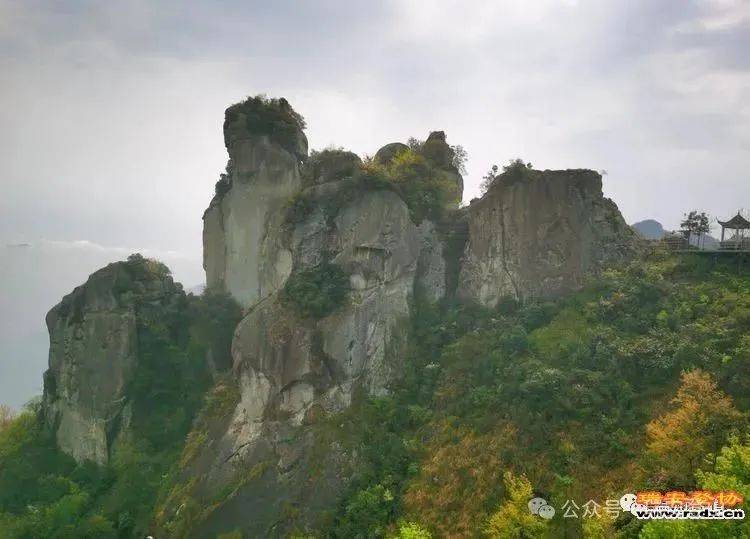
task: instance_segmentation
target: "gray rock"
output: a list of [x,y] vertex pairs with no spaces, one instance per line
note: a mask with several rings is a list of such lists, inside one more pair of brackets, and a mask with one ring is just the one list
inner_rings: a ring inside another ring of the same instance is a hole
[[[198,460],[208,470],[196,491],[215,492],[262,462],[270,463],[267,474],[243,487],[226,505],[216,510],[216,515],[200,526],[201,533],[218,530],[229,522],[250,533],[265,534],[279,520],[282,501],[300,507],[326,500],[333,503],[348,477],[340,477],[341,461],[348,461],[354,456],[336,452],[325,459],[324,472],[312,494],[305,470],[312,456],[311,434],[318,418],[345,410],[359,397],[386,394],[394,378],[400,375],[410,303],[416,281],[421,279],[433,298],[438,298],[445,289],[440,245],[433,226],[425,220],[419,228],[411,221],[407,205],[393,191],[361,191],[345,203],[333,217],[324,215],[319,207],[291,231],[290,248],[295,271],[318,265],[325,258],[344,269],[349,276],[351,289],[346,304],[328,316],[318,320],[300,319],[273,293],[256,303],[236,330],[232,348],[235,378],[239,381],[241,399],[227,424]],[[314,196],[330,198],[353,185],[349,180],[312,187]],[[240,499],[254,508],[271,493],[270,506],[256,514],[251,526],[236,506]],[[318,516],[304,509],[294,525],[309,524]]]
[[92,274],[84,285],[78,287],[49,312],[46,318],[50,339],[49,370],[45,373],[43,411],[46,423],[54,431],[59,447],[78,461],[90,460],[104,465],[108,460],[111,444],[126,423],[129,399],[127,391],[138,365],[137,302],[144,301],[157,305],[168,305],[185,294],[158,265],[156,272],[144,271],[144,266],[153,262],[116,262]]
[[535,297],[554,297],[581,287],[586,277],[599,271],[606,263],[624,259],[635,251],[635,233],[627,226],[615,204],[602,196],[601,175],[590,170],[538,171],[528,170],[521,179],[501,176],[480,200],[473,201],[469,209],[469,238],[461,269],[458,296],[493,307],[504,295],[523,300]]
[[[204,245],[209,286],[222,286],[248,307],[248,313],[236,329],[232,346],[233,372],[240,394],[238,405],[210,435],[187,477],[198,478],[190,494],[203,504],[261,465],[263,473],[245,481],[199,525],[193,536],[207,536],[237,528],[253,536],[281,536],[293,529],[310,529],[322,509],[330,509],[347,482],[346,467],[356,460],[356,454],[336,446],[324,451],[325,458],[315,457],[321,419],[343,411],[367,396],[386,394],[401,373],[412,301],[417,291],[431,302],[454,294],[492,307],[506,294],[522,299],[553,296],[576,288],[608,261],[628,256],[633,236],[613,203],[602,197],[600,176],[590,171],[529,172],[523,181],[501,181],[468,209],[448,208],[440,222],[413,222],[406,204],[395,192],[361,184],[345,172],[360,162],[345,152],[331,152],[330,168],[311,161],[305,170],[308,177],[301,188],[297,157],[267,140],[240,137],[229,150],[234,166],[231,189],[205,213]],[[348,302],[321,319],[301,319],[284,300],[283,285],[293,272],[310,270],[324,262],[336,264],[349,276]],[[458,203],[464,182],[453,164],[453,152],[443,132],[433,132],[419,150],[439,179],[455,184]],[[285,224],[281,207],[290,194],[298,192],[304,213]],[[385,165],[408,146],[396,142],[380,148],[374,160]],[[246,181],[239,175],[243,171],[255,171]],[[284,516],[291,505],[296,517]]]
[[265,136],[234,139],[228,150],[233,164],[230,189],[221,197],[215,197],[203,217],[204,264],[208,287],[230,292],[243,306],[249,307],[279,288],[291,271],[291,255],[282,243],[284,210],[287,201],[301,186],[298,158]]
[[375,155],[374,158],[376,162],[382,165],[389,165],[395,156],[404,151],[409,150],[409,147],[405,144],[398,142],[394,142],[385,145],[378,150]]
[[337,149],[325,149],[319,152],[313,151],[311,155],[302,168],[302,173],[303,183],[306,185],[320,184],[353,177],[358,173],[362,160],[354,153],[349,151]]

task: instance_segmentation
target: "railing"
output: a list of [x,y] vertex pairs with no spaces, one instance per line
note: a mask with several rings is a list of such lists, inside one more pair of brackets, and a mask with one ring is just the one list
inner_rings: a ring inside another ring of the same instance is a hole
[[750,250],[750,238],[743,238],[739,240],[728,240],[720,242],[719,249],[723,251],[746,251]]
[[668,250],[686,250],[691,248],[687,239],[683,237],[679,236],[667,236],[661,240]]

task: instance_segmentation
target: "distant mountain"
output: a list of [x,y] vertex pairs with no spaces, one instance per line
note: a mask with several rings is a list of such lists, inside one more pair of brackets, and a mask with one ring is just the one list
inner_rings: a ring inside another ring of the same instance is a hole
[[[661,223],[652,219],[648,219],[634,223],[632,226],[635,229],[645,238],[651,240],[658,240],[671,233],[664,229]],[[699,246],[707,250],[716,250],[719,246],[719,240],[711,235],[705,235],[702,237],[692,236],[690,239],[690,245]]]
[[667,232],[663,227],[661,223],[652,219],[647,219],[633,224],[632,227],[638,231],[644,238],[654,240],[661,239],[665,236]]

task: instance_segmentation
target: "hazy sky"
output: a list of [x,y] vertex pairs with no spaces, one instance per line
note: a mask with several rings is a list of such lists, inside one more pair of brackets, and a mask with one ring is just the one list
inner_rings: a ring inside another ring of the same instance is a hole
[[[629,222],[654,217],[672,229],[683,212],[697,207],[722,218],[750,205],[750,2],[719,0],[701,2],[648,0],[390,1],[205,2],[160,0],[115,2],[0,0],[0,328],[0,400],[17,405],[38,390],[45,362],[43,313],[102,263],[145,248],[173,265],[176,277],[191,286],[201,282],[201,217],[226,158],[221,131],[224,107],[250,94],[284,95],[306,118],[312,148],[333,144],[370,155],[385,143],[443,129],[452,144],[462,144],[469,153],[465,200],[477,195],[481,175],[492,165],[520,156],[538,168],[584,167],[607,171],[604,193],[614,199]],[[21,334],[44,340],[28,357]],[[23,241],[32,247],[4,247]]]

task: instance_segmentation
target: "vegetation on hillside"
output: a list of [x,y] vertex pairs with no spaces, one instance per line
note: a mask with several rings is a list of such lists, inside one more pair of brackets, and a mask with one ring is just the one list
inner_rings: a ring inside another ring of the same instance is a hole
[[[38,410],[26,410],[6,426],[0,428],[0,538],[68,538],[143,537],[152,518],[155,502],[168,476],[176,471],[185,440],[212,380],[205,359],[209,348],[215,362],[227,364],[231,330],[239,320],[240,308],[225,295],[208,292],[200,297],[179,295],[177,301],[167,306],[147,301],[138,305],[138,330],[139,362],[135,377],[128,392],[132,408],[131,426],[114,443],[109,466],[98,467],[92,463],[79,464],[56,449],[54,437],[41,423]],[[128,260],[131,279],[122,278],[120,294],[130,294],[139,280],[168,270],[161,264],[136,256]]]
[[303,185],[311,185],[317,183],[322,183],[335,181],[356,176],[361,162],[360,158],[355,154],[342,148],[329,147],[319,151],[313,149],[301,169],[301,173]]
[[301,317],[318,319],[329,315],[342,306],[346,299],[349,289],[349,279],[347,274],[340,266],[327,262],[323,262],[317,266],[309,269],[293,272],[287,280],[281,292],[280,297],[282,303],[288,306]]
[[[358,455],[357,472],[335,511],[313,536],[412,538],[455,536],[522,537],[741,537],[750,534],[747,521],[640,522],[626,512],[608,516],[603,507],[626,492],[706,489],[735,491],[750,497],[750,442],[747,419],[750,402],[750,273],[743,267],[657,253],[626,267],[610,269],[581,292],[556,301],[519,304],[509,299],[493,309],[447,301],[436,305],[415,297],[408,354],[403,373],[391,395],[366,400],[330,420],[331,436]],[[227,347],[226,324],[231,326],[238,312],[218,297],[185,299],[189,307],[145,317],[142,329],[144,370],[134,385],[135,402],[151,401],[154,405],[134,413],[132,433],[117,443],[110,466],[79,465],[55,449],[53,439],[41,426],[34,411],[24,412],[0,428],[0,537],[137,537],[143,534],[157,504],[169,494],[163,491],[204,440],[202,427],[217,409],[223,414],[237,403],[237,390],[223,380],[203,398],[209,381],[199,362],[207,346]],[[315,275],[301,274],[287,301],[305,298],[303,312],[315,317],[334,308],[315,291],[329,288],[310,284],[328,281],[334,265]],[[557,510],[549,521],[528,513],[527,500],[539,495]],[[580,508],[591,499],[600,506],[599,517],[562,518],[571,501]]]
[[12,423],[16,415],[13,409],[7,405],[1,404],[0,407],[0,432]]
[[521,158],[509,160],[509,164],[502,167],[503,171],[499,173],[499,169],[497,165],[493,165],[488,172],[484,175],[480,184],[480,190],[482,194],[486,193],[493,185],[500,181],[507,181],[509,182],[518,181],[528,177],[529,171],[533,170],[533,164],[524,162]]
[[316,208],[321,208],[326,218],[333,219],[341,209],[367,191],[389,190],[399,195],[408,206],[412,220],[418,224],[425,218],[436,220],[440,218],[447,207],[458,202],[455,181],[422,154],[409,148],[399,153],[385,166],[372,159],[357,162],[341,150],[327,150],[313,155],[313,165],[304,169],[311,183],[314,174],[325,166],[328,180],[349,179],[347,183],[339,186],[332,192],[327,191],[318,193],[313,189],[306,189],[295,194],[287,203],[286,222],[291,225],[300,223],[307,219]]
[[[468,154],[462,145],[450,145],[450,165],[458,172],[463,175],[467,174],[466,165],[468,161]],[[425,141],[412,137],[408,139],[407,144],[412,151],[424,155],[427,153],[427,158],[430,159],[429,149],[425,152]]]
[[[508,300],[492,311],[461,304],[417,305],[407,372],[393,396],[369,402],[358,449],[368,460],[340,505],[338,517],[325,533],[337,537],[384,537],[397,532],[399,522],[409,521],[436,536],[536,537],[679,536],[664,532],[670,523],[644,525],[625,512],[614,518],[562,518],[562,509],[570,499],[580,506],[591,499],[604,508],[606,500],[618,500],[623,493],[644,490],[690,490],[710,484],[741,491],[749,484],[747,414],[750,392],[745,374],[750,371],[750,272],[731,266],[712,266],[703,259],[677,259],[658,253],[645,262],[610,271],[582,292],[556,302],[520,305]],[[553,520],[531,519],[521,500],[531,493],[549,501],[559,512]],[[718,538],[748,534],[747,523],[715,522],[679,524],[689,530],[711,527]]]

